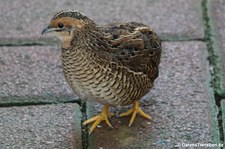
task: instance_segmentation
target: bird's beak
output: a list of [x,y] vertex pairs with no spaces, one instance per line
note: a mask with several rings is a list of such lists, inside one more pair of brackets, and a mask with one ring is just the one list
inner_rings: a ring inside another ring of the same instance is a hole
[[54,28],[52,28],[48,26],[49,27],[47,27],[42,31],[42,35],[44,35],[44,34],[57,30]]

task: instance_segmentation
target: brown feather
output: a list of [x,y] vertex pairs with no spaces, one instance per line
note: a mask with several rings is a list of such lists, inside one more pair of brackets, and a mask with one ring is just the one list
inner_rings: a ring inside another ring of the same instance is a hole
[[[152,29],[147,26],[146,25],[134,22],[124,23],[116,23],[103,26],[98,26],[91,20],[82,14],[75,12],[64,11],[66,12],[59,13],[52,19],[53,23],[66,18],[65,22],[68,26],[72,26],[72,34],[66,34],[68,29],[58,35],[62,37],[62,43],[66,43],[62,50],[62,59],[65,77],[76,94],[83,100],[91,100],[99,102],[106,105],[118,106],[119,105],[128,105],[138,100],[143,96],[148,93],[158,75],[158,67],[160,62],[161,50],[161,43],[159,39]],[[68,24],[72,18],[73,19],[77,20],[69,24]]]

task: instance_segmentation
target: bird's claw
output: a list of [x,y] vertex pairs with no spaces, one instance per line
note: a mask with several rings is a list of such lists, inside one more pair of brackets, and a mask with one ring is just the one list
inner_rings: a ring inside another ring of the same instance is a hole
[[145,118],[151,120],[153,120],[151,116],[143,112],[140,107],[138,101],[134,102],[132,109],[128,110],[128,111],[121,114],[118,116],[124,117],[122,116],[127,116],[131,114],[132,114],[132,116],[129,122],[129,128],[133,123],[135,118],[137,113],[138,113]]
[[115,114],[108,111],[109,107],[110,106],[104,106],[104,107],[101,113],[100,114],[89,119],[84,122],[83,123],[84,126],[90,123],[94,122],[89,131],[89,135],[93,132],[96,127],[103,121],[106,121],[106,123],[109,127],[113,128],[113,127],[109,121],[108,118],[109,116],[113,116]]

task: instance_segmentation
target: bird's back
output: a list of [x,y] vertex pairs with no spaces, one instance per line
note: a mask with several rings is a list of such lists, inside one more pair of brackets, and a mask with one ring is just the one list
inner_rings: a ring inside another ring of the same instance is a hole
[[101,27],[101,29],[104,35],[110,42],[112,46],[115,50],[111,50],[112,56],[116,62],[117,60],[120,62],[126,67],[135,72],[140,72],[145,74],[149,76],[152,80],[153,81],[157,78],[158,74],[158,66],[160,62],[161,52],[161,42],[160,40],[155,33],[151,28],[143,24],[134,22],[131,22],[127,23],[116,23]]

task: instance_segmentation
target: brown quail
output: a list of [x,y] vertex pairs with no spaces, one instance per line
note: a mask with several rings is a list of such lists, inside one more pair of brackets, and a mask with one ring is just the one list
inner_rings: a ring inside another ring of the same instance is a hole
[[112,127],[107,117],[114,115],[108,111],[110,106],[123,106],[133,104],[133,108],[130,110],[120,115],[121,116],[125,116],[132,114],[129,124],[130,127],[135,118],[137,113],[148,119],[152,118],[143,112],[139,106],[138,101],[142,97],[147,94],[153,85],[154,81],[158,76],[158,70],[161,54],[161,43],[159,39],[152,29],[146,25],[134,22],[124,23],[116,23],[103,26],[99,26],[86,16],[78,11],[72,10],[64,10],[57,13],[52,19],[48,27],[43,30],[42,34],[50,32],[54,32],[61,41],[62,51],[62,59],[64,74],[66,79],[73,90],[83,101],[87,100],[96,101],[104,105],[102,113],[84,122],[84,125],[94,122],[94,123],[90,129],[90,134],[101,121],[105,120],[108,125]]

